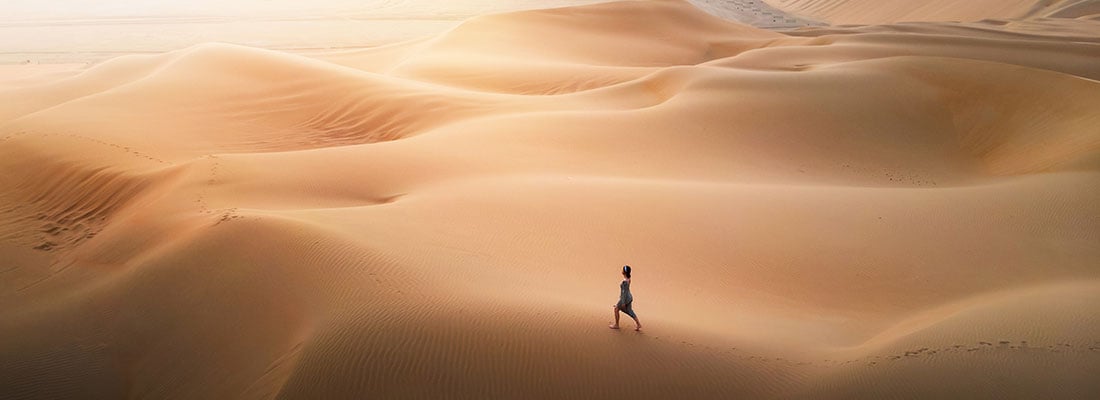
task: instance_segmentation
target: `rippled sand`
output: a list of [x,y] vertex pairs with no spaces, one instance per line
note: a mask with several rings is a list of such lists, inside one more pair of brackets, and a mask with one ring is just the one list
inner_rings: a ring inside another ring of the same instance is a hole
[[[853,0],[827,12],[790,0],[746,18],[764,27],[772,16],[802,28],[766,30],[716,17],[682,1],[624,2],[478,16],[426,38],[370,48],[277,50],[223,43],[113,58],[90,66],[8,65],[0,73],[0,398],[841,398],[1096,398],[1100,388],[1100,122],[1100,23],[1086,3],[1033,4],[982,20],[966,10],[884,15]],[[645,326],[641,332],[607,329],[623,263],[634,266],[634,307]],[[702,5],[718,15],[752,2],[713,1]],[[879,21],[844,27],[844,19]]]

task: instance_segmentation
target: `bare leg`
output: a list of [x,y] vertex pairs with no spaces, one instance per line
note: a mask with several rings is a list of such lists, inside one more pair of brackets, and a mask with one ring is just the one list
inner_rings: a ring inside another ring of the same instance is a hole
[[614,318],[615,320],[614,324],[609,326],[609,328],[614,329],[619,329],[619,321],[620,317],[619,313],[619,309],[617,305],[613,305],[614,314]]
[[632,317],[636,325],[635,331],[640,331],[641,327],[641,325],[637,317]]

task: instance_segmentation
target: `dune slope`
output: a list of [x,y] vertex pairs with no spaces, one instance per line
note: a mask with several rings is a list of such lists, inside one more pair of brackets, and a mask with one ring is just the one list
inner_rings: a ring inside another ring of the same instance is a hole
[[983,0],[962,2],[945,0],[920,1],[884,0],[772,0],[769,2],[783,10],[797,14],[810,16],[836,24],[876,24],[919,21],[972,21],[986,19],[1020,18],[1055,1],[1049,0]]
[[[439,398],[669,398],[1091,398],[1099,395],[1100,353],[1100,129],[1100,24],[1087,18],[991,23],[824,27],[777,33],[717,19],[682,1],[612,3],[477,17],[438,37],[372,49],[300,55],[226,44],[208,44],[163,54],[116,58],[73,75],[20,76],[19,85],[0,87],[0,384],[2,398]],[[633,292],[643,331],[607,329],[623,263],[634,266]]]
[[995,20],[1001,22],[1026,18],[1070,18],[1094,20],[1100,15],[1100,2],[1093,0],[982,0],[962,2],[945,0],[922,1],[918,2],[898,0],[769,0],[776,8],[792,15],[826,21],[833,24],[848,24],[865,25],[907,22],[926,22]]

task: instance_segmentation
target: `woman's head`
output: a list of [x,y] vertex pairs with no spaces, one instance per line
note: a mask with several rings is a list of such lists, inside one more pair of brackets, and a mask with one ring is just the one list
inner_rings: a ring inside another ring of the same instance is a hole
[[630,278],[631,276],[631,267],[628,265],[624,265],[622,268],[622,273],[626,278]]

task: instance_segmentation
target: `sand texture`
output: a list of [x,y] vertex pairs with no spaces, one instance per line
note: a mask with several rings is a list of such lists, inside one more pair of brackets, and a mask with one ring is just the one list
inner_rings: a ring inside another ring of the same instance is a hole
[[[770,31],[715,17],[684,1],[620,2],[474,17],[437,36],[373,48],[293,53],[214,42],[165,53],[123,56],[90,66],[0,67],[0,398],[281,399],[407,398],[1100,399],[1100,26],[1088,5],[926,1],[944,8],[884,11],[864,5],[910,1],[772,1],[798,21],[875,23]],[[623,263],[634,266],[633,292],[643,331],[607,329]],[[915,18],[984,22],[890,24]]]
[[1004,19],[1041,16],[1056,16],[1064,17],[1074,14],[1078,16],[1085,14],[1100,14],[1100,4],[1095,0],[972,0],[966,1],[944,0],[923,0],[919,1],[903,0],[765,0],[782,10],[826,21],[835,24],[873,24],[928,21],[970,21]]

